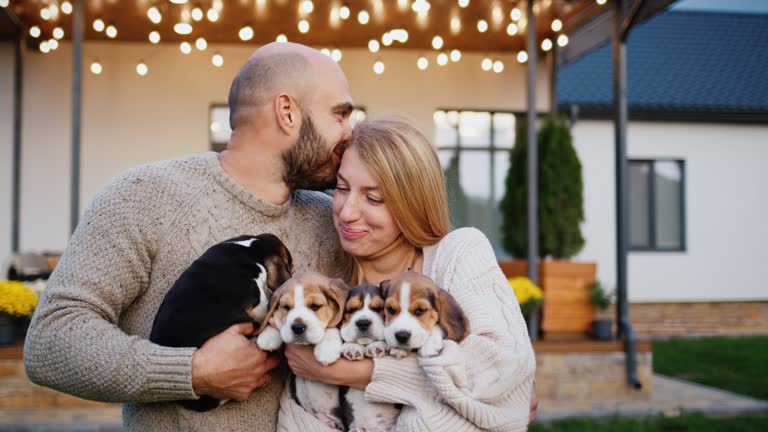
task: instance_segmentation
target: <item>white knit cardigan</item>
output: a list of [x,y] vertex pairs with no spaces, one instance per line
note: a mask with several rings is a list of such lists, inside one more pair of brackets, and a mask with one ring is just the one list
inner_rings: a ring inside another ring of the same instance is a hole
[[[436,244],[423,249],[424,259],[423,272],[455,297],[469,319],[470,335],[459,344],[447,340],[440,355],[425,359],[412,355],[403,359],[387,358],[375,359],[372,379],[365,391],[367,400],[374,402],[404,404],[397,423],[397,431],[526,431],[528,423],[530,400],[536,365],[534,354],[517,300],[498,264],[491,245],[483,233],[473,228],[462,228],[453,231]],[[328,432],[333,431],[297,405],[285,390],[281,399],[278,431]]]

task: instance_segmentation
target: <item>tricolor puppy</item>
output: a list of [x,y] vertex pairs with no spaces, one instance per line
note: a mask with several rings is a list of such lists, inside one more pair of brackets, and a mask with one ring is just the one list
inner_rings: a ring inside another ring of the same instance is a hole
[[[209,248],[185,270],[166,294],[155,318],[149,340],[160,345],[172,347],[201,347],[204,342],[235,324],[246,322],[262,323],[267,315],[270,294],[292,276],[293,262],[289,251],[279,238],[271,234],[261,234],[257,236],[247,235],[232,238]],[[197,400],[181,401],[182,406],[197,411],[208,411],[226,402],[204,396]]]
[[[380,287],[370,284],[363,284],[355,287],[350,290],[346,303],[341,329],[341,336],[345,343],[342,348],[342,355],[351,360],[359,360],[365,357],[381,357],[387,355],[387,347],[384,341],[384,300]],[[396,405],[370,402],[366,400],[364,391],[343,386],[340,391],[341,420],[346,431],[389,431],[393,429],[397,420],[401,407]]]
[[443,340],[448,339],[461,342],[469,332],[468,320],[455,299],[446,291],[438,287],[429,277],[413,272],[405,272],[390,280],[380,283],[385,299],[386,324],[384,333],[386,342],[390,348],[390,354],[396,357],[404,357],[412,350],[417,349],[421,357],[430,357],[439,354],[443,346]]
[[[334,362],[340,357],[342,342],[338,327],[343,315],[345,301],[350,288],[340,279],[331,279],[316,272],[307,272],[289,280],[278,289],[273,296],[271,306],[257,340],[258,347],[266,351],[274,351],[284,343],[293,343],[307,345],[314,345],[314,357],[322,364],[327,365]],[[342,427],[339,415],[339,387],[295,377],[293,395],[298,404],[331,427],[338,429]],[[275,327],[268,325],[271,319]]]

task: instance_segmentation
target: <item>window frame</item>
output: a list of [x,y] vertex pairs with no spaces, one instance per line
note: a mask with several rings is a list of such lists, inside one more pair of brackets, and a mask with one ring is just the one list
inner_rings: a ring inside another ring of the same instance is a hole
[[[643,163],[649,165],[649,172],[647,180],[648,200],[648,219],[649,245],[638,246],[632,244],[630,238],[627,239],[629,252],[687,252],[686,222],[687,218],[686,203],[686,160],[679,158],[628,158],[627,162],[628,166],[634,163]],[[679,204],[680,218],[679,224],[680,234],[680,243],[679,247],[663,247],[657,245],[656,194],[656,187],[655,183],[656,171],[656,162],[673,162],[678,164],[681,174],[681,178],[679,186],[679,192],[680,200]],[[628,208],[629,219],[628,224],[631,224],[631,215]]]

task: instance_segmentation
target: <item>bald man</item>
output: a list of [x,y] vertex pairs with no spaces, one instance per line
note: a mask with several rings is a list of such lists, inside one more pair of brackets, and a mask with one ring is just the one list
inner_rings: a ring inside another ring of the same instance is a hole
[[[298,44],[272,44],[260,48],[246,61],[233,81],[229,96],[232,136],[225,151],[138,166],[112,179],[91,202],[53,274],[32,320],[24,350],[25,366],[31,381],[86,399],[122,403],[125,431],[274,431],[286,372],[276,369],[278,359],[263,352],[246,337],[254,331],[251,324],[239,324],[208,340],[200,349],[162,347],[147,340],[156,313],[166,293],[184,269],[213,244],[243,234],[276,233],[292,252],[296,272],[312,270],[331,275],[338,274],[337,240],[331,217],[331,199],[317,190],[333,187],[343,145],[352,130],[348,120],[353,107],[347,80],[337,64],[315,50]],[[233,401],[206,413],[187,410],[172,401],[195,399],[204,394]]]

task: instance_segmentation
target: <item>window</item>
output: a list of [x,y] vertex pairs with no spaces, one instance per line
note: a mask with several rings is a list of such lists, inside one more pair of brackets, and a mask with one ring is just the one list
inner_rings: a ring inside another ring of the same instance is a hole
[[[228,105],[220,104],[215,104],[210,106],[209,115],[209,138],[212,151],[220,152],[225,149],[229,141],[231,134],[231,130],[229,126],[229,109]],[[356,107],[350,115],[350,121],[353,126],[364,119],[366,115],[364,107]]]
[[505,112],[471,111],[445,111],[441,110],[434,113],[435,139],[441,164],[445,173],[451,219],[453,227],[473,226],[484,232],[491,242],[498,257],[509,257],[501,244],[499,203],[504,193],[504,185],[509,165],[509,152],[514,143],[516,121],[525,117]]
[[672,251],[685,251],[685,220],[684,191],[685,169],[684,160],[629,160],[629,244],[631,250]]

